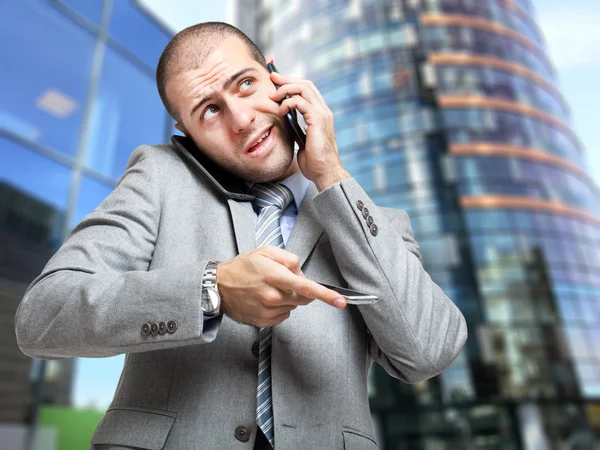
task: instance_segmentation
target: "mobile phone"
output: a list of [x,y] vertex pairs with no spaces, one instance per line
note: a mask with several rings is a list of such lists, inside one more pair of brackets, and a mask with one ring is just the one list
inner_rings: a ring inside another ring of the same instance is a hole
[[241,179],[235,176],[223,169],[207,157],[198,149],[193,140],[185,136],[173,135],[171,140],[179,154],[186,160],[200,173],[224,196],[229,199],[251,202],[255,199],[255,195],[251,191],[247,184]]
[[[286,116],[287,121],[292,131],[294,139],[298,145],[300,150],[304,149],[306,140],[305,134],[298,122],[297,117],[298,113],[296,109],[294,108],[287,113]],[[274,72],[278,72],[274,64],[275,63],[267,63],[267,67],[270,73]],[[274,83],[277,89],[281,86]]]
[[348,304],[359,305],[372,304],[378,301],[378,297],[373,295],[364,294],[347,288],[345,288],[318,282],[323,286],[327,288],[335,291],[345,298]]

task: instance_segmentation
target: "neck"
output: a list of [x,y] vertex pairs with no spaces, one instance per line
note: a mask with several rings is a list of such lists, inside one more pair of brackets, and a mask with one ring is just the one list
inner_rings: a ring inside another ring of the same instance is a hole
[[292,163],[290,165],[286,171],[279,177],[271,181],[275,182],[279,182],[287,178],[296,173],[300,170],[297,160],[298,159],[294,156]]

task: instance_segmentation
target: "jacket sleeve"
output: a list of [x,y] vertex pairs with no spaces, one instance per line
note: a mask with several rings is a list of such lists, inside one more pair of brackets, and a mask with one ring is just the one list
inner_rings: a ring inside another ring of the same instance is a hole
[[[201,277],[207,261],[149,270],[159,229],[161,210],[161,187],[156,150],[145,145],[134,150],[125,173],[114,190],[97,208],[72,230],[62,246],[28,288],[18,308],[15,319],[17,342],[22,351],[29,356],[46,359],[70,357],[103,357],[125,353],[157,350],[186,345],[199,344],[214,340],[220,324],[220,317],[204,322],[199,300],[201,296]],[[142,330],[143,324],[170,325],[167,332],[146,335]]]
[[[314,198],[320,222],[329,235],[333,251],[340,270],[350,288],[379,296],[379,301],[375,304],[358,306],[368,329],[369,347],[370,356],[387,370],[389,374],[404,381],[412,383],[424,380],[439,374],[452,363],[466,342],[467,336],[466,322],[461,312],[434,282],[423,268],[418,246],[413,237],[408,215],[403,211],[377,207],[355,180],[350,178],[328,188]],[[369,215],[373,218],[372,226],[367,222]]]

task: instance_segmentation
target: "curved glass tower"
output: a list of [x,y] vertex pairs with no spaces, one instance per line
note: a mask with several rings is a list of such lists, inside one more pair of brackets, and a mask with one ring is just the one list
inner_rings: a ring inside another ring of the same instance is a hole
[[404,209],[409,213],[427,271],[463,311],[469,323],[470,338],[456,362],[439,377],[410,386],[391,379],[377,366],[371,372],[371,403],[378,442],[384,449],[555,448],[600,430],[600,207],[598,189],[587,173],[582,145],[570,126],[568,108],[560,92],[529,0],[375,0],[317,1],[254,0],[237,5],[248,24],[248,6],[256,4],[256,40],[284,73],[313,80],[335,114],[337,141],[343,163],[378,205]]

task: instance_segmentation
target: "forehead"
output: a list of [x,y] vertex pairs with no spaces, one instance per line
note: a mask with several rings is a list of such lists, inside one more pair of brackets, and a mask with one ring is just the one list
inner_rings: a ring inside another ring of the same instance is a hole
[[172,92],[174,99],[196,97],[207,89],[214,90],[219,90],[228,78],[242,68],[259,68],[260,64],[253,58],[247,45],[240,39],[236,37],[228,37],[221,44],[216,46],[204,59],[201,63],[194,68],[184,70],[173,77],[166,89]]

